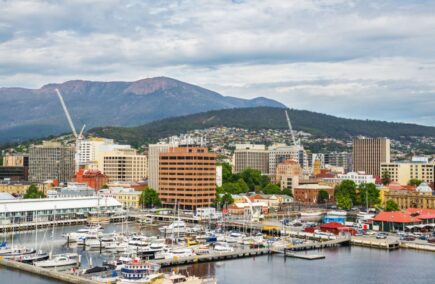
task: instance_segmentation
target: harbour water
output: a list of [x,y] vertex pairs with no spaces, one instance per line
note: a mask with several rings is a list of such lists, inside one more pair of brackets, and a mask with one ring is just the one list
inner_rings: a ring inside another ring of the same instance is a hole
[[[238,259],[213,263],[205,263],[166,269],[166,271],[174,270],[187,274],[208,277],[216,277],[218,283],[269,283],[359,283],[433,283],[435,276],[435,253],[401,249],[389,252],[382,250],[354,247],[329,248],[322,251],[326,258],[322,260],[311,261],[284,257],[279,255],[263,256],[252,258]],[[54,251],[74,251],[82,254],[83,266],[87,266],[87,262],[92,258],[94,265],[100,263],[103,258],[111,258],[111,255],[100,255],[98,251],[82,251],[82,247],[67,247],[61,235],[67,232],[76,230],[80,227],[57,228],[52,239],[50,230],[38,233],[38,238],[46,251],[53,243]],[[29,284],[49,284],[58,282],[17,271],[0,268],[0,283]],[[14,242],[26,245],[32,244],[35,238],[34,233],[23,233],[15,236]],[[149,234],[156,234],[156,229],[144,229],[134,224],[129,226],[129,231],[136,231],[140,230]],[[108,225],[105,231],[121,230],[121,225]]]

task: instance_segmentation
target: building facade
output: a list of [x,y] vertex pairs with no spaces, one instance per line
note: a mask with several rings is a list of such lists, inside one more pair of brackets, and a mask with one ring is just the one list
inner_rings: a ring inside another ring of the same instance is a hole
[[90,187],[96,190],[100,189],[109,182],[109,180],[107,176],[102,173],[98,170],[89,170],[81,169],[76,173],[75,177],[75,181],[78,183],[85,183]]
[[381,173],[388,172],[392,182],[397,182],[405,186],[411,179],[417,179],[433,185],[435,180],[435,164],[428,162],[397,162],[393,163],[381,163]]
[[381,176],[381,163],[390,163],[390,140],[386,138],[353,138],[353,150],[352,154],[353,166],[353,170],[356,172],[360,172],[362,171],[368,174],[375,176]]
[[148,147],[148,186],[153,189],[157,191],[159,190],[159,163],[160,153],[164,153],[169,151],[170,145],[168,144],[150,144]]
[[[24,195],[29,187],[33,183],[26,181],[0,181],[0,192],[5,192],[9,193],[13,195]],[[48,191],[49,190],[53,187],[51,183],[35,183],[35,184],[40,192],[41,190],[46,196]]]
[[279,163],[276,168],[274,180],[275,183],[280,184],[282,190],[287,188],[291,189],[298,185],[299,178],[302,178],[303,171],[298,162],[293,160],[286,160]]
[[29,181],[34,182],[44,182],[44,181],[57,179],[61,182],[68,182],[74,177],[75,169],[74,161],[75,153],[75,148],[72,146],[67,146],[57,142],[50,142],[44,141],[42,145],[35,145],[29,148]]
[[346,152],[332,152],[328,153],[324,153],[324,164],[336,167],[342,167],[346,173],[352,171],[352,153]]
[[272,145],[269,149],[269,175],[273,178],[275,177],[276,169],[278,164],[286,160],[290,160],[297,161],[302,169],[308,169],[308,157],[302,146],[296,145],[290,146],[278,144],[279,145]]
[[159,195],[163,205],[172,207],[177,204],[181,208],[194,210],[199,207],[209,207],[214,202],[216,191],[216,154],[208,152],[207,147],[174,147],[169,149],[168,152],[161,152],[159,158]]
[[400,209],[416,208],[427,209],[435,209],[435,198],[434,193],[430,187],[426,183],[422,183],[417,187],[415,191],[405,190],[390,190],[384,193],[386,201],[392,200],[398,205]]
[[123,150],[119,149],[112,152],[105,152],[103,155],[103,173],[108,177],[110,182],[117,181],[127,181],[131,182],[145,179],[147,176],[147,171],[148,167],[147,158],[145,155],[138,155],[134,149]]
[[334,202],[334,188],[329,186],[324,185],[312,184],[305,184],[303,185],[299,185],[298,187],[294,188],[294,201],[303,203],[308,204],[314,204],[318,203],[318,200],[317,200],[320,190],[323,190],[327,192],[329,196],[327,202]]
[[331,177],[323,178],[323,182],[334,184],[338,184],[345,180],[350,180],[354,182],[354,183],[358,185],[364,183],[371,183],[375,184],[376,183],[376,179],[372,175],[368,175],[363,172],[350,172],[346,174],[339,174],[338,173],[336,177]]
[[269,174],[269,153],[266,149],[264,145],[237,145],[234,155],[234,172],[237,173],[241,172],[246,169],[250,168],[258,170],[265,175]]

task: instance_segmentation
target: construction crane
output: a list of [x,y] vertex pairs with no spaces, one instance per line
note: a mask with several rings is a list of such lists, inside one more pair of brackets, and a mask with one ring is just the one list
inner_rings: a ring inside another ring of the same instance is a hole
[[80,158],[80,146],[81,142],[84,138],[83,136],[83,132],[86,126],[85,123],[81,129],[80,133],[78,135],[76,129],[70,115],[63,98],[59,90],[56,87],[55,91],[58,97],[63,109],[68,122],[74,136],[75,140],[75,148],[76,146],[75,155],[75,171],[77,172],[79,168]]
[[296,140],[293,130],[291,122],[289,116],[287,112],[287,110],[285,110],[285,113],[288,125],[291,135],[292,141],[294,146],[298,146],[300,145],[300,141],[298,140]]

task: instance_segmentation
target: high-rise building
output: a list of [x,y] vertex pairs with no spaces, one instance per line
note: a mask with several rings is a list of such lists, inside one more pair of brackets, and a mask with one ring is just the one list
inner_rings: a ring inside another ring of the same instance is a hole
[[342,167],[346,173],[352,171],[352,153],[346,152],[333,152],[329,153],[325,153],[324,156],[324,164],[336,167]]
[[234,172],[238,173],[248,168],[259,170],[263,175],[269,174],[269,153],[264,145],[248,145],[242,144],[244,145],[236,145],[236,149],[234,155]]
[[129,181],[129,182],[142,180],[146,178],[148,169],[147,157],[144,155],[138,155],[134,149],[116,149],[115,151],[109,152],[104,152],[102,156],[103,164],[103,173],[108,177],[110,182],[117,181]]
[[163,205],[172,207],[177,204],[180,208],[195,210],[196,208],[209,206],[214,202],[216,191],[216,154],[208,152],[207,147],[188,146],[184,147],[170,147],[167,152],[161,152],[159,155],[159,195]]
[[159,159],[160,153],[164,153],[169,151],[170,145],[168,144],[150,144],[148,147],[148,187],[155,189],[157,192],[159,189]]
[[413,160],[415,161],[405,162],[383,163],[381,165],[381,176],[383,172],[388,172],[392,182],[397,182],[402,185],[406,185],[411,179],[416,179],[421,180],[429,184],[429,185],[433,185],[435,181],[435,162],[422,161],[422,162]]
[[275,176],[276,168],[278,164],[286,160],[293,160],[298,162],[302,169],[308,169],[308,158],[306,153],[304,150],[303,146],[297,145],[288,146],[283,144],[278,144],[276,145],[272,145],[269,149],[269,169],[268,171],[270,176],[273,177]]
[[352,156],[353,164],[353,169],[355,172],[359,172],[363,171],[367,174],[375,176],[381,176],[381,163],[390,163],[390,140],[386,138],[353,138],[353,152]]
[[29,148],[29,180],[33,182],[43,182],[49,180],[56,179],[62,182],[69,182],[74,176],[75,165],[74,164],[75,148],[72,146],[67,146],[57,142],[50,142],[44,141],[42,145],[36,145]]
[[28,154],[24,153],[6,153],[3,157],[3,164],[0,168],[0,180],[24,181],[28,180],[28,174],[29,158]]
[[110,139],[102,138],[88,138],[90,139],[81,140],[79,146],[79,162],[81,166],[86,166],[86,168],[103,170],[103,157],[104,153],[108,152],[112,152],[119,149],[124,150],[132,149],[130,145],[122,145],[114,143],[114,140]]

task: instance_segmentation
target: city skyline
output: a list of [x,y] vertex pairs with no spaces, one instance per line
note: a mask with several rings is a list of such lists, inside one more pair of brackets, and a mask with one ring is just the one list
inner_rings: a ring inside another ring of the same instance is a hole
[[435,101],[433,72],[435,55],[431,47],[435,40],[430,32],[435,26],[433,15],[435,6],[432,2],[390,1],[371,3],[360,1],[300,1],[296,2],[270,1],[182,1],[175,3],[164,2],[102,1],[65,1],[61,3],[41,1],[3,1],[0,10],[3,16],[0,22],[0,87],[12,86],[38,88],[47,83],[76,79],[110,81],[115,80],[134,80],[156,76],[169,76],[214,90],[228,96],[247,98],[262,96],[277,100],[292,108],[305,109],[345,117],[419,123],[434,126],[435,117],[432,111]]

